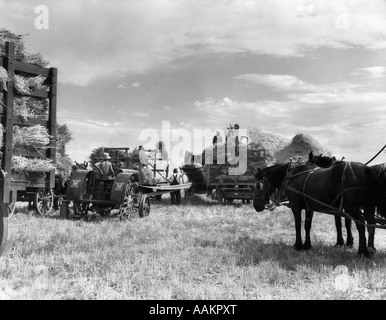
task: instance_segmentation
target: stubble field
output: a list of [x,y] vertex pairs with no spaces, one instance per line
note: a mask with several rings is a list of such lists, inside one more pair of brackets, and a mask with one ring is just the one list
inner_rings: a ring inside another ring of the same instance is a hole
[[150,216],[123,221],[109,219],[98,222],[90,222],[59,219],[59,212],[55,212],[49,217],[39,217],[23,208],[18,208],[19,212],[9,218],[9,239],[6,250],[0,260],[0,299],[184,299],[188,300],[237,299],[275,299],[279,300],[296,299],[386,299],[386,230],[377,230],[375,241],[378,251],[372,260],[356,257],[358,238],[355,226],[353,232],[355,238],[354,249],[333,248],[336,238],[333,216],[318,213],[314,216],[312,232],[312,250],[305,252],[296,252],[292,247],[295,235],[293,216],[289,208],[281,207],[273,211],[255,212],[251,204],[236,203],[232,205],[222,206],[204,196],[195,195],[183,200],[182,206],[170,206],[167,196],[160,202],[152,202]]

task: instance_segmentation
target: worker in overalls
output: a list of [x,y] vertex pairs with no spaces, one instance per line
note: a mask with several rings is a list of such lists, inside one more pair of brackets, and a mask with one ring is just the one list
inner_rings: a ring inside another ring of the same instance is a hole
[[98,193],[100,194],[104,194],[105,198],[107,199],[109,198],[109,194],[111,191],[112,184],[112,180],[114,180],[115,174],[112,164],[109,160],[111,159],[108,153],[103,153],[101,157],[101,161],[99,162],[95,165],[96,167],[99,171],[99,179],[100,179],[98,187]]
[[[179,184],[183,183],[183,178],[181,173],[179,173],[177,168],[175,168],[174,170],[173,168],[173,173],[170,179],[169,178],[170,184],[171,185],[181,185]],[[177,190],[170,193],[171,197],[171,204],[174,205],[180,205],[181,203],[181,190]]]

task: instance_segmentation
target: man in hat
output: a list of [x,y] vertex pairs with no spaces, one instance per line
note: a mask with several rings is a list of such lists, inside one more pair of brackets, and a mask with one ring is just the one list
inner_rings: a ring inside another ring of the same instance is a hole
[[[173,169],[173,173],[170,179],[169,178],[170,184],[171,185],[178,185],[182,183],[184,183],[182,174],[178,172],[178,170],[179,169],[175,168]],[[181,190],[177,190],[170,193],[171,199],[171,204],[174,205],[172,204],[180,205],[181,203]]]
[[96,164],[96,166],[99,170],[100,174],[100,178],[104,180],[110,180],[114,179],[115,175],[115,173],[112,164],[109,160],[111,159],[108,153],[103,153],[101,157],[101,161]]

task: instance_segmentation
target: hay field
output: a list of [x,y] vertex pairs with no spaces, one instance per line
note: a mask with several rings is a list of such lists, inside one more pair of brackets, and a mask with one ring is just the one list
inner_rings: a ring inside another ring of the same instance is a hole
[[[58,211],[48,218],[39,218],[19,206],[20,212],[9,218],[9,241],[5,253],[0,259],[0,299],[188,299],[232,299],[314,299],[386,299],[386,230],[377,230],[376,243],[378,251],[373,260],[356,257],[356,249],[334,248],[336,234],[332,216],[316,213],[312,230],[312,251],[298,252],[292,248],[295,234],[293,217],[288,208],[280,207],[273,211],[255,212],[252,205],[237,203],[233,205],[221,206],[203,196],[194,195],[185,200],[180,207],[171,206],[166,196],[161,203],[152,203],[151,213],[147,218],[124,221],[106,220],[99,222],[60,220]],[[357,231],[354,229],[355,246],[358,242]]]

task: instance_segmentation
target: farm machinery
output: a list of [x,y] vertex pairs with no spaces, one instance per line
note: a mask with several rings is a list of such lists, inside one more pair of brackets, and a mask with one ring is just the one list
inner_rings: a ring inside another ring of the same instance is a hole
[[92,215],[100,215],[115,214],[122,218],[131,216],[137,213],[141,217],[149,216],[150,208],[150,200],[147,194],[142,191],[139,182],[139,171],[128,169],[121,169],[114,179],[101,179],[95,171],[89,170],[76,170],[72,175],[67,188],[66,201],[73,201],[74,218],[86,217]]
[[[163,169],[157,169],[155,164],[151,165],[154,177],[159,172],[165,183],[161,183],[148,185],[145,180],[144,171],[140,164],[135,161],[128,154],[129,148],[103,148],[103,151],[110,155],[115,173],[115,177],[107,179],[101,177],[97,170],[88,170],[80,169],[73,172],[67,187],[66,198],[62,206],[68,206],[69,201],[73,203],[73,218],[99,218],[103,216],[115,216],[121,219],[138,216],[145,217],[149,215],[150,211],[150,199],[161,196],[172,191],[189,188],[191,183],[174,186],[168,185],[166,175],[162,174]],[[68,217],[70,213],[69,210],[61,208],[61,216]]]

